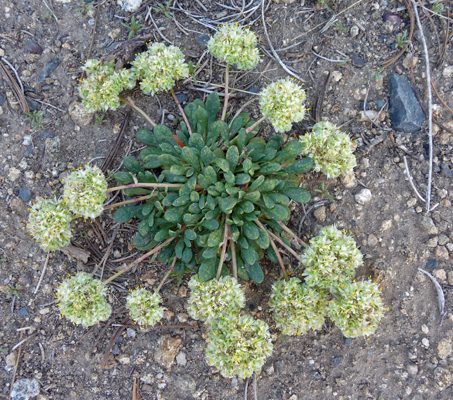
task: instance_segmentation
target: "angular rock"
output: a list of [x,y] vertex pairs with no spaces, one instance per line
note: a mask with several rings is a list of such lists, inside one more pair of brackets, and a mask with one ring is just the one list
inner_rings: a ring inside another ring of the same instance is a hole
[[31,192],[29,188],[22,188],[17,191],[17,197],[24,201],[24,202],[28,202],[30,200],[31,196]]
[[196,382],[194,378],[190,375],[186,374],[185,375],[181,375],[176,377],[175,382],[176,387],[185,392],[194,392],[196,389]]
[[31,39],[29,39],[25,47],[25,50],[30,53],[35,54],[39,54],[39,55],[43,53],[43,48],[35,41]]
[[442,390],[448,387],[452,384],[452,377],[449,371],[443,368],[439,367],[435,369],[434,374],[434,379],[439,389]]
[[424,266],[428,269],[436,269],[438,264],[436,259],[428,259],[426,265]]
[[325,206],[322,206],[314,211],[314,215],[318,222],[324,222],[326,219],[326,210]]
[[59,65],[60,62],[61,61],[57,58],[46,64],[46,65],[41,73],[38,78],[38,82],[40,83],[42,82],[52,74]]
[[419,131],[426,118],[424,113],[415,95],[414,89],[407,80],[407,79],[393,72],[390,76],[389,86],[390,102],[390,107],[389,112],[392,123],[392,127],[396,130],[408,133],[413,133]]
[[184,352],[180,352],[176,357],[177,364],[183,366],[185,366],[187,362],[186,355]]
[[0,93],[0,107],[6,100]]
[[345,188],[352,188],[356,186],[357,184],[356,178],[354,173],[350,173],[352,174],[342,175],[341,174],[340,179]]
[[434,223],[432,219],[426,216],[422,216],[421,219],[418,224],[420,228],[422,228],[425,232],[425,233],[434,235],[438,233],[438,230]]
[[437,246],[436,251],[436,257],[440,258],[441,259],[449,259],[449,253],[445,246]]
[[12,392],[11,393],[11,400],[27,400],[38,395],[40,390],[38,381],[34,379],[20,379],[14,383]]
[[117,3],[124,11],[130,12],[134,12],[138,10],[142,3],[142,0],[118,0]]
[[369,234],[368,239],[368,246],[373,247],[377,246],[378,242],[378,240],[376,236],[372,234]]
[[175,358],[182,340],[181,338],[174,338],[169,335],[163,335],[159,340],[159,347],[154,356],[154,360],[166,368],[170,370],[173,364],[174,364]]
[[89,125],[92,120],[94,116],[94,113],[90,113],[86,111],[82,104],[76,101],[72,103],[71,103],[68,108],[68,112],[71,118],[77,125],[84,126]]
[[14,167],[13,167],[9,169],[8,176],[9,180],[13,182],[17,180],[20,177],[21,171]]
[[438,354],[441,359],[445,359],[451,355],[453,351],[452,344],[450,339],[444,338],[438,344],[437,348]]
[[370,190],[368,189],[362,189],[360,192],[355,195],[355,199],[357,203],[362,204],[362,205],[368,202],[372,199],[372,195]]
[[359,68],[361,68],[365,65],[365,61],[362,58],[355,54],[352,54],[350,57],[353,65]]
[[207,44],[211,38],[210,35],[204,34],[199,36],[196,39],[197,43],[204,49],[208,48],[207,47]]
[[54,155],[60,153],[61,149],[60,143],[60,139],[57,137],[54,137],[46,139],[45,144],[45,149],[46,153],[50,155]]

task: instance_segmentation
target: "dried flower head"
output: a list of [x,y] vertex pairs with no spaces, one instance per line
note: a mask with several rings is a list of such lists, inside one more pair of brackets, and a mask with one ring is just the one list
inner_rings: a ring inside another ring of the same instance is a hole
[[48,251],[53,251],[57,250],[61,247],[69,245],[71,236],[70,224],[72,217],[67,205],[63,200],[41,200],[32,206],[29,216],[28,230],[40,245],[43,250]]
[[331,301],[329,308],[329,316],[342,331],[345,336],[351,338],[361,336],[368,336],[374,334],[379,324],[379,322],[384,315],[384,307],[381,297],[381,292],[377,284],[370,281],[356,282],[347,284],[343,287],[338,289],[338,293],[341,298]]
[[103,204],[106,198],[107,182],[101,170],[97,167],[92,167],[87,165],[83,169],[79,169],[70,174],[65,180],[64,191],[64,197],[71,211],[76,214],[84,217],[93,219],[100,215],[103,211]]
[[214,57],[229,64],[234,64],[241,70],[253,69],[258,63],[260,59],[257,47],[257,39],[255,34],[248,29],[245,29],[237,25],[228,24],[221,27],[217,33],[212,37],[208,43],[208,49]]
[[127,297],[127,302],[126,307],[129,311],[130,317],[140,325],[147,325],[154,326],[163,316],[163,308],[159,305],[162,300],[161,296],[157,293],[153,293],[145,289],[137,289],[129,294]]
[[322,327],[327,311],[328,301],[329,295],[328,291],[317,288],[310,287],[305,284],[301,285],[299,278],[292,278],[288,281],[282,281],[276,282],[273,286],[269,303],[270,307],[273,312],[273,318],[276,323],[278,328],[285,334],[290,335],[299,335],[306,332],[311,328],[315,330]]
[[206,353],[206,358],[209,364],[218,368],[223,376],[229,378],[236,376],[243,378],[250,377],[255,372],[259,372],[264,364],[267,357],[271,355],[273,347],[271,341],[267,323],[260,320],[255,320],[247,315],[227,314],[219,316],[212,321]]
[[305,102],[306,96],[305,92],[299,85],[288,79],[281,79],[266,87],[260,94],[260,106],[262,114],[270,120],[274,128],[278,132],[285,132],[290,130],[293,122],[297,122],[303,119],[306,113]]
[[87,327],[91,326],[100,321],[108,319],[112,311],[111,307],[107,302],[105,298],[106,289],[104,285],[101,281],[92,278],[90,274],[84,272],[80,272],[68,279],[64,280],[58,289],[57,296],[58,305],[62,315],[66,316],[71,322]]
[[189,288],[191,289],[190,296],[188,303],[188,312],[191,317],[198,320],[209,320],[215,318],[220,314],[224,313],[237,312],[245,305],[245,296],[241,288],[236,279],[230,276],[223,277],[219,280],[213,279],[207,282],[201,280],[199,275],[194,275],[189,282]]
[[86,73],[86,77],[78,88],[80,97],[82,98],[82,104],[88,112],[105,111],[109,109],[116,110],[120,105],[119,95],[123,90],[135,88],[136,82],[136,78],[131,70],[122,69],[118,72],[115,72],[115,65],[113,61],[103,65],[99,60],[89,59],[83,68]]
[[356,165],[356,160],[352,148],[353,144],[349,136],[338,129],[333,123],[327,121],[323,121],[315,124],[311,133],[301,137],[301,142],[303,146],[302,154],[313,158],[315,165],[314,170],[318,172],[320,171],[325,174],[328,178],[335,178],[342,174],[346,175],[352,173],[353,169]]
[[175,85],[175,81],[188,76],[189,72],[188,64],[185,63],[184,56],[180,49],[174,46],[167,46],[162,43],[154,43],[149,46],[147,51],[138,55],[133,62],[133,72],[140,82],[141,89],[144,93],[153,95],[159,91],[170,90]]
[[321,229],[320,234],[310,241],[310,246],[302,256],[302,260],[306,267],[304,274],[306,283],[310,286],[317,286],[324,289],[335,289],[345,284],[350,282],[355,273],[355,269],[362,264],[362,253],[356,248],[356,244],[353,238],[346,233],[345,229],[343,232],[339,230],[334,226],[329,226]]

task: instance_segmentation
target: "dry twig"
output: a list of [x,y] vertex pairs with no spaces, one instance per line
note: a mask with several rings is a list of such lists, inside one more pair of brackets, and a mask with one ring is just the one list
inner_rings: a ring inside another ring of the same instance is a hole
[[442,288],[435,278],[428,272],[420,268],[418,268],[418,270],[427,275],[431,280],[434,284],[437,292],[439,304],[440,322],[440,326],[442,326],[443,318],[444,317],[446,313],[445,308],[445,297]]
[[45,273],[49,259],[50,255],[50,252],[48,252],[46,258],[42,272],[42,273],[39,280],[37,285],[33,293],[33,295],[36,295],[41,283]]

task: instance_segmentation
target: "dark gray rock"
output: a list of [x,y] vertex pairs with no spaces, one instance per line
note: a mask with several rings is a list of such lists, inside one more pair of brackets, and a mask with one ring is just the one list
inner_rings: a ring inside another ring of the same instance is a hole
[[197,43],[203,48],[207,48],[207,43],[209,42],[210,38],[210,36],[206,34],[205,34],[198,36],[196,39]]
[[60,153],[61,149],[60,140],[58,137],[52,137],[45,140],[45,150],[47,154],[51,155],[55,155],[59,153]]
[[18,197],[25,202],[27,202],[30,200],[31,196],[31,192],[29,188],[22,188],[17,191],[17,197]]
[[178,93],[176,96],[178,100],[181,104],[185,102],[187,100],[188,96],[188,94],[184,93]]
[[60,61],[58,58],[57,58],[46,64],[46,65],[41,73],[38,78],[38,82],[42,82],[52,74],[59,65]]
[[29,157],[33,154],[34,146],[35,145],[31,144],[27,147],[27,149],[24,153],[24,157]]
[[425,120],[425,115],[415,95],[414,89],[410,84],[407,79],[393,72],[390,76],[389,86],[390,102],[390,109],[389,109],[392,126],[396,131],[400,131],[408,133],[413,133],[420,130],[422,124]]
[[40,390],[38,381],[34,379],[20,379],[14,383],[13,388],[10,395],[12,400],[27,400],[36,396],[39,395]]
[[120,353],[120,351],[118,345],[115,344],[112,349],[111,352],[111,353],[115,355],[119,355]]
[[39,55],[43,53],[43,48],[35,41],[31,39],[29,39],[25,47],[25,50],[30,53],[35,54],[39,54]]
[[352,344],[353,340],[354,339],[350,338],[345,337],[344,339],[344,343],[346,347],[348,347]]
[[342,363],[343,359],[344,358],[340,356],[338,357],[334,357],[332,360],[332,366],[335,367],[336,367]]
[[43,130],[38,136],[38,140],[45,143],[46,139],[55,137],[56,135],[53,133],[46,130]]
[[0,107],[6,100],[0,93]]
[[32,112],[38,110],[40,106],[40,105],[41,104],[29,97],[25,97],[29,107],[31,113]]
[[353,54],[350,56],[353,65],[359,68],[362,68],[365,64],[365,62],[362,58],[355,54]]
[[180,375],[176,377],[175,382],[176,387],[185,392],[195,392],[196,388],[196,382],[194,378],[190,375],[186,374],[184,375]]
[[380,109],[385,105],[385,101],[381,100],[377,100],[376,102],[376,106],[379,110]]
[[27,309],[24,307],[20,309],[18,313],[20,317],[21,316],[27,316],[29,315]]
[[398,15],[387,12],[383,16],[383,21],[385,22],[389,21],[390,22],[394,25],[395,28],[398,28],[401,24],[402,20],[401,19]]
[[428,259],[425,267],[428,269],[432,269],[433,270],[437,268],[438,263],[436,259]]
[[450,168],[446,163],[442,163],[442,173],[447,176],[452,176],[453,174],[453,173]]

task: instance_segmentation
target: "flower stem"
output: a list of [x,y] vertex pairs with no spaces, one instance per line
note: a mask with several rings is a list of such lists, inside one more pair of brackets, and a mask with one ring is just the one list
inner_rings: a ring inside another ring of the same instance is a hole
[[190,136],[192,135],[192,131],[186,115],[172,87],[170,90],[173,97],[181,113],[188,130]]
[[175,239],[175,237],[171,237],[149,252],[137,259],[135,261],[128,265],[124,267],[118,272],[102,283],[106,285],[121,275],[126,272],[134,266],[137,265],[143,260],[151,255],[155,254],[156,253],[166,245]]
[[277,242],[287,250],[298,259],[300,259],[300,255],[295,252],[292,248],[287,245],[277,236],[271,232],[266,229],[258,220],[255,220],[255,222],[260,228],[266,232]]
[[292,231],[285,225],[280,221],[277,223],[290,235],[306,248],[310,247],[301,239]]
[[221,121],[224,121],[226,116],[227,109],[228,103],[229,94],[228,90],[229,82],[229,64],[227,64],[226,67],[225,86],[225,92],[224,105],[222,113]]
[[235,243],[231,237],[230,238],[230,246],[232,258],[233,270],[233,276],[237,281],[238,277],[238,269],[236,255]]
[[183,186],[182,184],[177,184],[157,183],[133,183],[135,184],[131,184],[119,186],[107,189],[107,192],[111,192],[124,189],[137,187],[152,188],[179,188]]
[[[280,252],[275,243],[270,236],[269,237],[269,239],[272,247],[278,259],[285,281],[289,282],[287,281],[289,280],[283,261]],[[268,234],[269,235],[269,231]]]
[[142,197],[137,197],[133,199],[117,203],[112,204],[110,205],[104,206],[104,211],[110,209],[137,202],[144,200],[150,199],[151,198],[157,196],[157,194],[150,194],[152,195],[140,196]]
[[246,130],[247,133],[249,133],[253,131],[256,126],[257,126],[267,118],[263,116],[264,117],[262,117],[252,125],[248,128]]
[[170,268],[165,275],[159,285],[155,291],[155,293],[159,293],[160,290],[165,282],[166,281],[173,270],[177,259],[175,256],[174,258]]
[[137,106],[135,104],[130,98],[126,99],[124,97],[120,96],[119,95],[120,100],[130,106],[137,111],[154,127],[157,125],[144,111]]
[[[223,244],[218,268],[216,278],[218,281],[220,278],[221,272],[225,257],[227,247],[229,238],[229,226],[225,223],[224,236],[223,240]],[[230,214],[228,214],[225,219],[228,219],[229,215]]]

